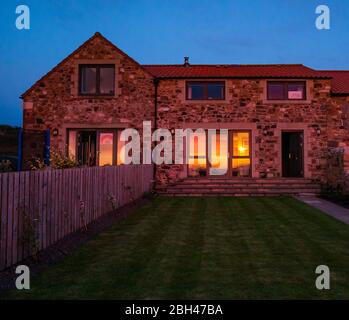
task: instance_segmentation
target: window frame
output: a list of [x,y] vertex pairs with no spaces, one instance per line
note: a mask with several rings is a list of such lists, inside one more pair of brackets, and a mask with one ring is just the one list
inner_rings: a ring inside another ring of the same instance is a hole
[[[79,75],[78,92],[79,96],[114,96],[115,94],[115,64],[79,64]],[[96,92],[94,93],[86,93],[82,92],[82,72],[83,68],[89,68],[96,68]],[[101,68],[109,68],[113,69],[113,92],[111,93],[101,93],[100,90],[100,72]]]
[[[252,131],[247,129],[248,130],[237,130],[235,129],[230,131],[229,149],[230,147],[229,153],[231,153],[231,155],[229,158],[229,164],[228,169],[229,167],[230,175],[233,177],[237,177],[239,176],[234,176],[233,171],[233,160],[236,159],[249,159],[250,162],[249,167],[249,176],[247,177],[252,177]],[[233,139],[234,137],[234,133],[248,133],[249,137],[248,146],[249,144],[249,155],[247,156],[239,156],[234,155],[234,143]]]
[[112,166],[124,165],[123,164],[118,164],[119,133],[126,129],[124,128],[102,128],[104,127],[98,128],[89,127],[79,128],[70,127],[66,129],[66,151],[69,156],[69,150],[70,136],[69,134],[72,130],[76,132],[75,158],[75,160],[79,163],[78,157],[79,159],[78,151],[79,153],[79,146],[78,133],[86,131],[94,131],[96,134],[96,164],[93,166],[100,167],[100,133],[113,133],[113,145],[112,162]]
[[[212,80],[214,81],[186,81],[185,89],[186,91],[186,100],[191,101],[204,101],[202,100],[209,101],[222,101],[226,99],[226,86],[225,81],[216,81]],[[192,84],[203,84],[204,86],[204,97],[199,99],[197,99],[189,98],[188,92],[189,86]],[[211,84],[219,84],[223,85],[223,96],[222,98],[214,99],[209,99],[208,96],[208,85]]]
[[[304,80],[290,80],[292,81],[284,80],[268,80],[266,84],[267,91],[267,95],[266,97],[268,101],[306,101],[307,99],[307,82]],[[289,85],[293,85],[296,84],[302,84],[303,86],[303,94],[302,98],[296,99],[289,99],[288,96],[288,87]],[[270,98],[269,85],[270,84],[282,84],[283,86],[283,98],[275,98],[277,99]]]
[[[251,129],[229,129],[227,142],[228,146],[227,153],[227,172],[223,175],[219,177],[227,177],[235,179],[239,177],[233,175],[233,159],[249,159],[250,163],[249,166],[249,177],[253,177],[253,162],[254,164],[252,139],[253,133]],[[233,137],[234,133],[248,133],[249,137],[249,156],[234,156],[233,151]],[[210,175],[209,172],[211,165],[209,158],[209,154],[208,143],[209,145],[208,137],[209,139],[208,132],[209,129],[205,129],[206,159],[205,158],[206,164],[205,169],[206,171],[205,178],[212,178],[216,175]],[[187,162],[186,167],[186,171],[187,177],[198,177],[189,174],[190,170],[189,158],[190,156],[190,139],[186,139],[186,143],[185,148]],[[199,159],[195,155],[193,159]]]
[[100,156],[101,152],[100,147],[100,135],[105,133],[114,135],[113,136],[112,156],[112,162],[111,166],[113,166],[117,165],[117,158],[118,142],[119,144],[117,137],[118,139],[118,131],[114,129],[100,129],[96,130],[96,141],[97,139],[96,146],[96,155],[97,153],[96,160],[96,166],[101,166],[100,161]]

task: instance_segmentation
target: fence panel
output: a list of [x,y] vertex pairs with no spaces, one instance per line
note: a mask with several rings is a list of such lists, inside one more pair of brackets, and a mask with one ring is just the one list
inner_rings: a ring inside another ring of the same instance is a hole
[[141,197],[145,193],[150,192],[152,187],[153,169],[152,165],[125,165],[119,166],[80,168],[31,172],[27,171],[11,173],[0,173],[0,270],[10,266],[49,246],[70,233],[85,227],[90,222],[115,209]]

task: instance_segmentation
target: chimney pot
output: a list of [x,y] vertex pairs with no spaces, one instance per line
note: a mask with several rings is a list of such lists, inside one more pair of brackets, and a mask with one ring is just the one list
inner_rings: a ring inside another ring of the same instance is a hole
[[185,56],[187,57],[184,57],[184,66],[189,66],[189,57]]

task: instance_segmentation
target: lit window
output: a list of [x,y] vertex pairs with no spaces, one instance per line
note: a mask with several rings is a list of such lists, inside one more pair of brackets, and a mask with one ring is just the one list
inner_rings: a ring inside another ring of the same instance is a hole
[[228,134],[222,134],[219,132],[214,135],[208,135],[208,152],[210,164],[209,173],[211,175],[224,175],[227,173],[228,167]]
[[83,165],[93,166],[98,165],[100,166],[124,164],[125,158],[123,147],[126,143],[119,140],[122,129],[68,129],[68,152],[69,156],[74,158],[77,162]]
[[117,165],[121,165],[125,163],[125,149],[124,147],[126,143],[126,141],[121,141],[120,136],[121,138],[121,132],[123,131],[118,131],[117,151]]
[[233,137],[232,146],[233,150],[232,161],[232,175],[242,177],[249,177],[251,172],[251,165],[250,142],[250,132],[233,132]]
[[69,157],[76,159],[76,155],[77,141],[76,142],[77,136],[77,131],[73,130],[69,130],[68,145],[68,149]]
[[233,156],[240,157],[249,156],[249,132],[234,132],[233,135]]
[[108,165],[112,165],[113,163],[113,153],[114,135],[112,132],[108,133],[100,133],[99,136],[99,165],[101,166]]

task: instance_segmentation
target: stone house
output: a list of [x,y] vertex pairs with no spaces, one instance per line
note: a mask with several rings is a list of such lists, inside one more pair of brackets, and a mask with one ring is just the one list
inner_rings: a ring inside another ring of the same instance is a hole
[[[124,128],[135,128],[141,132],[143,121],[151,121],[153,128],[168,128],[172,133],[176,129],[227,129],[227,138],[215,141],[224,145],[225,154],[217,154],[217,150],[206,151],[210,138],[201,132],[195,139],[187,143],[185,152],[190,164],[165,164],[156,167],[156,180],[159,185],[168,185],[190,177],[212,178],[219,170],[212,159],[227,159],[220,177],[229,180],[270,178],[277,179],[299,179],[325,182],[327,178],[329,149],[349,146],[349,122],[348,118],[349,96],[349,71],[318,71],[300,64],[264,65],[191,65],[186,57],[184,64],[172,65],[141,65],[123,52],[100,34],[96,33],[76,50],[45,75],[21,96],[23,100],[23,125],[25,129],[50,130],[52,147],[62,149],[76,157],[83,165],[115,165],[122,164],[120,133]],[[204,147],[198,141],[205,141]]]

